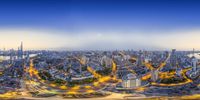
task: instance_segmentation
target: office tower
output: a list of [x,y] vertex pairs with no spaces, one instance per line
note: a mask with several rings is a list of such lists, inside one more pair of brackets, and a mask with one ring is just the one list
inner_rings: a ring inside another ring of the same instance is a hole
[[153,69],[151,72],[151,79],[154,83],[158,78],[158,75],[159,71],[157,69]]
[[21,51],[23,51],[23,42],[21,42],[21,47],[20,45],[21,49],[20,47]]
[[89,60],[90,59],[85,56],[82,56],[81,59],[80,59],[82,64],[85,65],[88,63]]
[[193,50],[193,55],[191,59],[192,67],[193,72],[195,72],[196,74],[197,68],[198,59],[194,56],[194,48]]
[[68,71],[67,60],[64,60],[63,65],[63,69],[64,71]]
[[19,59],[23,59],[23,42],[21,42],[21,44],[18,48],[17,58]]
[[21,42],[20,49],[20,56],[22,60],[23,58],[23,42]]
[[169,56],[169,52],[167,51],[165,51],[165,57],[167,58]]
[[177,61],[176,52],[175,54],[176,50],[177,49],[172,49],[170,60],[170,63],[172,68],[176,67]]
[[182,68],[180,67],[178,63],[177,62],[176,73],[178,76],[181,76],[182,72],[181,74],[182,71]]
[[71,68],[72,64],[71,66],[71,60],[69,66],[67,69],[68,75],[68,79],[67,80],[71,82],[72,80],[72,73],[73,73]]
[[197,70],[197,63],[198,61],[193,55],[192,60],[192,69],[195,73]]
[[82,73],[82,64],[78,64],[81,65],[79,67],[79,71],[81,75]]
[[142,66],[142,65],[144,61],[143,56],[143,52],[140,50],[138,54],[137,65],[138,66]]
[[111,67],[112,63],[112,59],[104,55],[101,59],[101,65],[105,67]]
[[30,62],[29,63],[30,59],[30,56],[28,51],[26,54],[26,58],[25,63],[27,67],[31,64],[29,64]]

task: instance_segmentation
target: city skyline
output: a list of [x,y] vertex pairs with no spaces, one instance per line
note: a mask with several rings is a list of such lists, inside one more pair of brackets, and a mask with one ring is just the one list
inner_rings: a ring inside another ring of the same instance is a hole
[[131,49],[138,50],[142,49],[149,50],[169,50],[173,48],[180,50],[191,50],[192,48],[199,49],[198,43],[200,43],[200,23],[198,11],[199,11],[198,1],[176,0],[171,1],[167,0],[161,1],[157,0],[147,1],[149,0],[136,1],[126,0],[125,2],[120,0],[100,0],[96,1],[88,0],[83,1],[79,0],[60,0],[56,1],[52,0],[44,0],[40,1],[30,0],[29,1],[23,0],[14,1],[14,0],[1,1],[0,5],[2,17],[0,15],[0,30],[1,38],[0,48],[16,48],[19,43],[23,40],[26,49],[40,49],[73,50],[104,50],[127,49]]

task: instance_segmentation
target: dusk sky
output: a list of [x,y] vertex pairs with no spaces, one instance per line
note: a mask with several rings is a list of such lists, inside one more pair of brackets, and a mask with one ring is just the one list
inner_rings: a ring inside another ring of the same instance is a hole
[[133,49],[137,50],[141,49],[152,50],[169,50],[173,48],[180,50],[192,50],[192,48],[200,49],[200,5],[200,1],[196,0],[0,0],[0,50],[4,47],[9,48],[16,48],[23,40],[25,49],[52,49],[79,50],[94,50],[98,49],[103,50],[128,49]]

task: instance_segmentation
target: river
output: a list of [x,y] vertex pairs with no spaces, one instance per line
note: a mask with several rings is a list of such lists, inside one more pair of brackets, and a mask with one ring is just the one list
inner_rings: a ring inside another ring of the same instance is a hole
[[[10,58],[10,56],[0,56],[0,60],[9,60]],[[31,57],[37,56],[37,54],[32,54],[28,55]],[[17,56],[13,56],[16,58],[17,58]],[[25,58],[25,56],[22,57]]]
[[[194,55],[197,59],[200,59],[200,53],[194,53]],[[193,54],[190,54],[187,56],[192,57],[193,55]]]

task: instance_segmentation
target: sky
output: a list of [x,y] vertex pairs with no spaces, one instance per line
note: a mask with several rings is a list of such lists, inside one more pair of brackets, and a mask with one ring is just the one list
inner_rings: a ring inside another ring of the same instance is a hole
[[40,49],[73,50],[105,50],[128,49],[133,49],[138,50],[142,49],[149,50],[169,50],[173,48],[180,50],[193,50],[191,48],[200,49],[200,9],[200,0],[0,0],[0,49],[5,48],[17,48],[21,41],[23,41],[25,49]]

